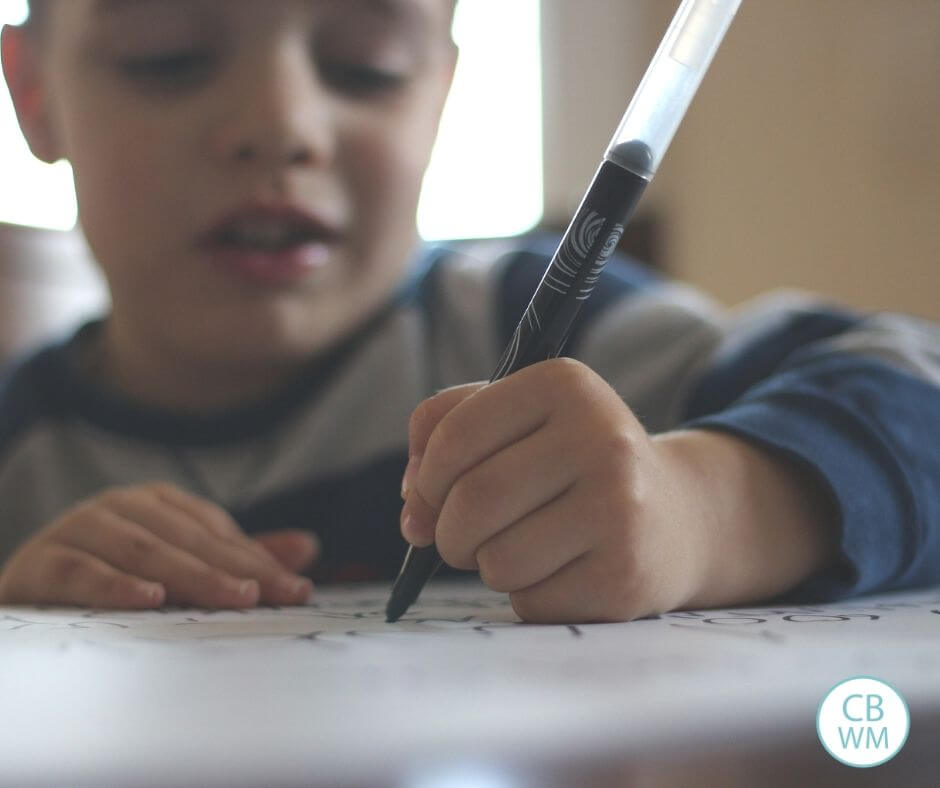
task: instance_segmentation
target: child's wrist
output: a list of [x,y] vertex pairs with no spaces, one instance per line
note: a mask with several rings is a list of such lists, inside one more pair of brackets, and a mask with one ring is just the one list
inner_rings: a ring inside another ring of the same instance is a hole
[[700,541],[703,566],[701,586],[688,602],[688,608],[755,602],[784,593],[833,561],[836,553],[834,516],[821,484],[793,462],[733,436],[713,431],[690,430],[657,436],[656,441],[682,476],[693,519],[692,524],[702,535]]

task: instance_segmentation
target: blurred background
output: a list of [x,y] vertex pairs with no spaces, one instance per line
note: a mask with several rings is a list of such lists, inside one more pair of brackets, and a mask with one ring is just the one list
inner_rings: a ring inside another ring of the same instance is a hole
[[[808,289],[858,308],[902,310],[940,321],[940,3],[935,0],[745,0],[621,245],[653,266],[699,287],[731,306],[773,287]],[[677,5],[665,0],[460,0],[454,30],[462,58],[419,209],[419,230],[426,239],[497,237],[542,227],[563,232]],[[0,360],[62,330],[106,304],[106,295],[75,225],[74,195],[67,164],[42,165],[30,157],[13,118],[5,87],[0,85]],[[24,0],[0,0],[0,23],[17,23],[25,14]]]
[[[641,206],[638,246],[669,273],[697,285],[729,305],[772,287],[803,287],[863,308],[903,310],[940,320],[940,3],[935,0],[745,0]],[[661,0],[542,0],[542,46],[544,77],[545,222],[564,223],[574,205],[673,12],[675,4]]]

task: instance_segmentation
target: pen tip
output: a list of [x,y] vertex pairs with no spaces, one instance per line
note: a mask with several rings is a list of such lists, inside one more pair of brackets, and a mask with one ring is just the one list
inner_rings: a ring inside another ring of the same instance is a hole
[[394,623],[400,618],[407,609],[407,605],[402,605],[400,600],[393,597],[386,606],[386,623]]
[[386,623],[393,623],[403,615],[417,599],[424,585],[443,563],[434,545],[421,548],[409,547],[401,570],[392,587],[390,597],[386,606]]

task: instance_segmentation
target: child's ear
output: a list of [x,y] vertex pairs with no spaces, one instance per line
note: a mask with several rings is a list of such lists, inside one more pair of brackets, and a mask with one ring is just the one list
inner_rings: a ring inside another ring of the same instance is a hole
[[4,76],[10,93],[19,124],[33,154],[43,161],[51,163],[61,158],[56,141],[49,115],[47,96],[41,65],[40,42],[35,38],[38,34],[18,26],[4,25],[0,31],[0,59]]
[[445,94],[449,92],[452,85],[458,59],[459,55],[459,49],[457,43],[451,40],[448,44],[446,55],[444,76],[445,82]]
[[459,51],[456,43],[451,40],[447,41],[447,48],[442,56],[442,62],[440,67],[437,72],[437,85],[438,91],[437,106],[436,110],[439,117],[443,110],[447,98],[452,86],[458,58]]

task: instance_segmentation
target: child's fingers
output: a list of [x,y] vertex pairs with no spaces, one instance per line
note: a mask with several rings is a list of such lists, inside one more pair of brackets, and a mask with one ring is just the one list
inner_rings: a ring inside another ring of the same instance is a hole
[[428,439],[440,420],[457,405],[487,385],[485,382],[475,382],[445,389],[426,399],[418,405],[412,413],[409,422],[409,455],[419,455],[423,453]]
[[261,600],[274,604],[298,604],[306,601],[312,590],[312,582],[285,570],[276,559],[265,550],[256,550],[248,537],[232,539],[217,537],[190,516],[186,511],[145,495],[137,495],[132,489],[107,494],[100,499],[111,511],[129,521],[140,525],[167,543],[199,559],[206,565],[220,569],[238,578],[254,578],[260,586]]
[[588,525],[594,514],[578,493],[579,484],[575,485],[546,505],[534,511],[486,541],[476,550],[475,558],[482,581],[494,591],[513,592],[522,590],[546,580],[565,566],[586,553],[594,546],[595,535]]
[[631,620],[649,612],[641,594],[629,591],[643,588],[639,582],[624,582],[625,570],[613,571],[602,566],[603,560],[595,550],[580,555],[538,583],[510,593],[510,601],[515,611],[524,621],[532,623],[581,623]]
[[[154,493],[161,501],[179,508],[220,538],[236,542],[264,559],[275,559],[286,569],[296,572],[308,566],[319,552],[319,543],[313,535],[298,529],[291,531],[292,536],[255,539],[246,534],[226,510],[212,502],[169,484],[159,483],[150,486]],[[292,601],[281,599],[282,604]],[[266,590],[262,587],[263,597]]]
[[258,603],[260,592],[258,580],[242,577],[236,577],[221,569],[211,566],[196,556],[169,543],[138,523],[127,519],[104,507],[99,507],[95,513],[94,527],[77,527],[62,532],[57,539],[99,558],[116,569],[138,576],[159,581],[167,591],[166,602],[224,608],[242,608]]
[[423,446],[423,459],[415,474],[402,515],[403,526],[409,520],[426,535],[428,524],[412,497],[420,497],[433,512],[440,513],[449,490],[459,477],[488,457],[535,432],[547,422],[550,413],[548,404],[542,401],[533,402],[531,398],[531,380],[525,375],[531,368],[488,385],[473,384],[477,389],[469,393],[456,389],[450,389],[421,404],[413,415],[412,422],[416,443],[408,450]]
[[[547,425],[482,461],[460,476],[449,489],[434,527],[433,535],[441,557],[452,566],[463,569],[477,569],[476,552],[481,545],[504,529],[514,529],[517,522],[554,500],[573,485],[577,477],[577,467],[571,460],[570,441],[561,429]],[[434,490],[438,483],[435,478],[438,468],[430,467],[425,477],[429,488]],[[554,549],[554,543],[546,540],[533,542],[541,549]]]
[[316,536],[311,532],[298,529],[283,529],[259,534],[253,537],[259,544],[283,566],[291,571],[298,572],[308,567],[320,553],[320,543]]
[[417,474],[421,458],[424,453],[427,442],[440,420],[457,405],[488,384],[481,382],[476,382],[446,389],[428,398],[419,404],[412,413],[409,422],[409,461],[402,482],[402,498],[406,498]]
[[210,501],[192,494],[174,485],[166,483],[156,483],[143,488],[152,492],[157,499],[170,505],[177,507],[188,514],[192,519],[200,523],[216,536],[220,538],[236,538],[246,536],[242,530],[227,511]]
[[[423,454],[425,459],[432,458],[430,462],[421,461],[412,491],[417,491],[434,511],[440,512],[449,489],[461,475],[491,455],[524,438],[542,427],[548,418],[548,412],[544,404],[532,403],[526,395],[518,391],[517,381],[510,377],[479,388],[469,396],[464,397],[439,418],[425,441]],[[417,418],[422,435],[438,412],[431,400],[427,400],[418,407],[429,406],[429,416]]]
[[142,609],[158,607],[164,602],[166,594],[163,585],[119,570],[93,555],[71,546],[48,541],[23,553],[20,560],[11,566],[0,593],[2,603],[59,604],[115,608],[135,608]]

